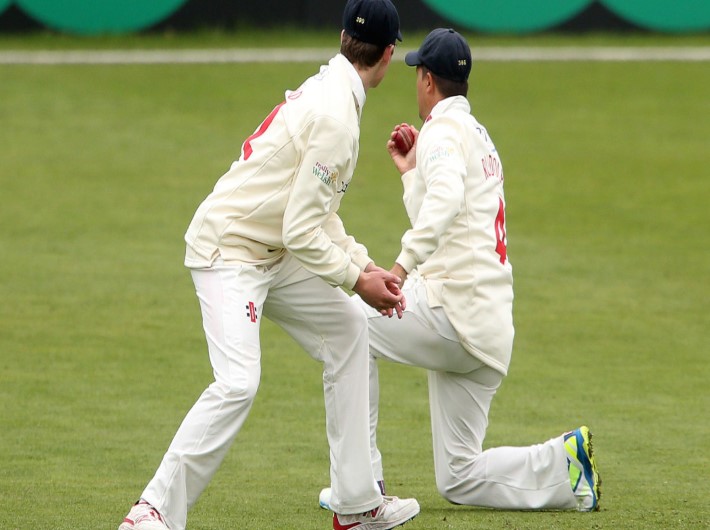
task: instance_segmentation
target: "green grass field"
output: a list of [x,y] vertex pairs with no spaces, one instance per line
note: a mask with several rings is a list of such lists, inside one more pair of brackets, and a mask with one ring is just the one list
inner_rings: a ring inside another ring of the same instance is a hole
[[[381,442],[390,492],[419,499],[423,512],[406,529],[693,529],[710,527],[708,345],[710,285],[709,70],[707,63],[479,63],[474,65],[470,97],[476,116],[492,134],[505,165],[509,248],[516,281],[516,341],[510,374],[493,403],[486,446],[525,445],[543,441],[586,422],[592,428],[604,485],[599,514],[511,512],[452,506],[439,497],[434,485],[425,373],[391,364],[382,366]],[[238,153],[241,143],[284,94],[317,69],[317,64],[229,65],[89,66],[0,66],[0,529],[115,529],[154,471],[183,416],[211,378],[197,302],[183,261],[183,234],[197,206]],[[189,516],[190,529],[330,529],[329,515],[317,508],[317,494],[328,482],[328,450],[325,437],[320,368],[280,330],[266,321],[263,326],[263,378],[253,412],[216,478]],[[413,71],[398,61],[381,87],[369,93],[363,119],[359,170],[341,209],[346,225],[384,267],[392,263],[406,223],[399,180],[383,147],[392,125],[401,121],[418,123]],[[20,40],[1,41],[4,49],[23,47]]]

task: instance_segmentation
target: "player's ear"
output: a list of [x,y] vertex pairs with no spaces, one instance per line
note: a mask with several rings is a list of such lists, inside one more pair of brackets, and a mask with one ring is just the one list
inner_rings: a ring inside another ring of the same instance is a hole
[[435,89],[435,81],[433,76],[431,72],[427,70],[425,74],[424,81],[424,85],[427,91],[432,93]]
[[382,59],[385,65],[390,63],[393,57],[395,49],[395,45],[391,44],[386,47],[384,52],[383,55]]

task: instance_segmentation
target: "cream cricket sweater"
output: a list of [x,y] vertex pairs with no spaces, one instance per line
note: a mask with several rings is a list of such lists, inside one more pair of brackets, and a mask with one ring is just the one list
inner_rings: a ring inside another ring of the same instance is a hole
[[514,331],[512,317],[513,288],[512,267],[507,258],[502,165],[498,153],[486,130],[470,113],[470,106],[465,97],[457,96],[439,102],[421,129],[417,142],[416,168],[402,175],[405,206],[412,225],[402,238],[402,250],[396,261],[408,272],[413,270],[425,280],[430,307],[442,306],[465,348],[484,363],[505,374],[510,361]]
[[365,91],[357,72],[345,57],[338,54],[296,90],[286,92],[285,101],[276,107],[255,132],[244,143],[240,157],[219,180],[211,193],[198,208],[184,236],[187,244],[185,266],[192,268],[208,268],[218,256],[226,263],[270,264],[276,262],[288,251],[306,268],[332,284],[352,288],[361,272],[370,261],[366,249],[346,233],[337,210],[353,176],[359,149],[359,119],[365,100]]

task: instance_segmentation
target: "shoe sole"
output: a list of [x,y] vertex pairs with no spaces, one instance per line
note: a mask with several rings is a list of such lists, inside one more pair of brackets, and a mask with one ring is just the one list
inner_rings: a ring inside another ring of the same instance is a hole
[[401,527],[405,525],[414,519],[419,515],[419,511],[418,513],[402,521],[393,523],[389,526],[379,526],[383,523],[366,523],[363,525],[354,527],[355,530],[390,530],[396,528]]
[[582,462],[585,472],[585,476],[587,473],[587,467],[591,468],[591,477],[586,477],[588,481],[591,478],[592,487],[596,500],[594,506],[590,511],[600,511],[601,487],[602,481],[597,468],[592,442],[593,434],[587,427],[586,429],[586,438],[582,433],[582,439],[583,455],[586,462]]
[[[340,528],[346,529],[351,528],[354,530],[390,530],[404,525],[412,520],[419,515],[421,509],[417,502],[416,508],[412,510],[408,510],[409,514],[401,514],[399,518],[389,522],[379,521],[367,521],[358,523],[344,524],[337,522],[340,524]],[[334,512],[334,529],[337,516]]]

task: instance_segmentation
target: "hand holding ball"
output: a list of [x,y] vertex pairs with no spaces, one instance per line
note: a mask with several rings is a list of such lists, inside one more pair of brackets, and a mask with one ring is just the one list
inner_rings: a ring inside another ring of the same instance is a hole
[[416,139],[416,129],[407,124],[402,124],[395,127],[394,131],[392,133],[391,138],[397,151],[402,155],[406,155],[412,148]]

